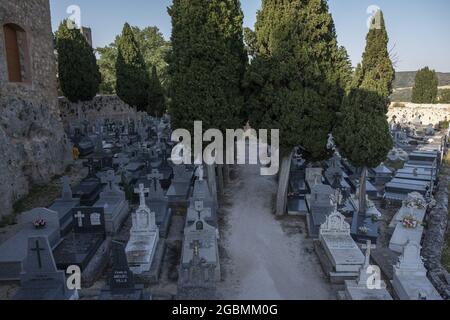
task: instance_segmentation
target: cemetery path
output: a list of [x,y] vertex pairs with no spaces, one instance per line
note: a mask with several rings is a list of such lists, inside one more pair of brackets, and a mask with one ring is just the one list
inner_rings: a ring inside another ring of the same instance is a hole
[[225,281],[218,287],[223,299],[254,300],[325,300],[332,299],[332,290],[326,281],[317,258],[312,250],[312,243],[299,232],[288,234],[283,230],[282,222],[276,220],[272,212],[272,202],[277,190],[277,183],[274,177],[261,177],[258,166],[239,166],[237,170],[238,178],[231,183],[226,195],[232,200],[232,206],[226,211],[226,219],[229,229],[223,236],[222,242],[230,262],[224,264],[225,274]]

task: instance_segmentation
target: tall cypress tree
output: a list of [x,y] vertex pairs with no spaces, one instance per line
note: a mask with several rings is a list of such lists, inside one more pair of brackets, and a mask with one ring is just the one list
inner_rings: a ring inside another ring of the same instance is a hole
[[118,55],[116,65],[117,82],[116,87],[116,92],[120,99],[129,105],[136,108],[140,111],[147,111],[148,101],[149,77],[144,59],[137,43],[130,25],[127,22],[124,26],[122,34],[118,42]]
[[93,49],[88,43],[85,38],[81,33],[79,29],[68,29],[67,19],[61,23],[56,34],[56,47],[58,54],[58,74],[61,89],[64,95],[72,102],[87,101],[92,100],[98,92],[101,80],[101,76]]
[[255,27],[256,39],[256,55],[250,67],[246,78],[248,117],[253,127],[281,129],[281,151],[283,158],[277,204],[277,214],[284,214],[286,206],[286,189],[290,163],[289,156],[294,148],[300,145],[305,151],[304,156],[312,161],[327,159],[331,154],[327,147],[328,136],[332,130],[336,116],[339,111],[344,92],[342,85],[348,75],[344,75],[345,56],[343,50],[339,51],[334,23],[326,1],[318,0],[293,0],[289,1],[263,0],[261,9],[258,14]]
[[412,102],[420,104],[430,103],[434,103],[437,101],[439,80],[437,75],[435,71],[425,67],[417,72],[415,80],[415,85],[413,89],[412,96]]
[[158,76],[156,66],[153,66],[149,89],[149,104],[147,112],[152,115],[158,117],[162,117],[166,111],[166,103],[165,98],[164,91]]
[[217,128],[222,130],[239,126],[243,100],[241,92],[241,82],[245,72],[247,58],[244,47],[243,38],[243,17],[239,0],[174,0],[169,12],[172,19],[172,50],[169,56],[170,93],[171,100],[169,108],[174,128],[183,128],[193,131],[194,120],[203,121],[204,128]]
[[386,115],[395,74],[387,49],[388,39],[383,16],[380,10],[375,16],[367,37],[366,50],[363,55],[363,61],[356,69],[351,84],[351,90],[343,102],[340,123],[334,131],[334,135],[337,146],[342,155],[354,165],[362,169],[361,172],[359,196],[360,200],[360,213],[364,214],[366,210],[366,179],[368,167],[375,167],[385,160],[393,145],[390,133]]

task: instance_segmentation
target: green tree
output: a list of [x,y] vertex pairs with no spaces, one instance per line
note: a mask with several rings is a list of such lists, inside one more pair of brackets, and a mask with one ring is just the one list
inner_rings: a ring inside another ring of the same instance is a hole
[[263,0],[261,9],[258,13],[255,29],[257,53],[249,68],[246,78],[248,117],[253,127],[279,129],[281,136],[281,153],[283,157],[277,203],[277,214],[284,214],[286,206],[286,193],[290,161],[289,157],[295,147],[300,145],[304,151],[304,155],[308,160],[317,161],[329,158],[331,151],[327,149],[327,141],[339,112],[344,92],[342,87],[348,80],[351,70],[348,66],[348,57],[343,49],[339,49],[333,20],[326,1],[318,0],[297,0],[289,1]]
[[62,92],[71,102],[88,101],[92,100],[98,92],[101,78],[95,55],[92,48],[81,33],[79,29],[69,29],[67,23],[67,19],[60,24],[55,36],[56,40],[56,47],[58,54],[58,74],[60,87]]
[[174,128],[182,128],[193,131],[194,120],[203,121],[203,128],[217,128],[223,130],[237,127],[241,122],[240,117],[243,104],[243,96],[241,92],[241,83],[245,70],[247,59],[243,41],[243,14],[238,0],[174,0],[168,11],[172,19],[172,50],[169,56],[169,64],[170,86],[169,95],[171,99],[169,106],[172,122]]
[[127,22],[124,26],[122,34],[118,44],[118,55],[116,65],[116,70],[117,80],[116,89],[118,97],[132,107],[136,107],[140,111],[146,111],[148,104],[148,92],[150,80],[145,62],[130,25]]
[[255,32],[251,29],[247,27],[245,28],[244,29],[244,41],[246,49],[248,55],[252,57],[255,57],[257,52],[257,41]]
[[412,102],[420,104],[431,103],[436,103],[438,95],[438,88],[439,82],[438,77],[435,71],[425,67],[417,72],[415,80],[415,86],[413,87],[412,98]]
[[440,103],[444,103],[446,104],[450,103],[450,89],[443,89],[442,91],[441,89],[439,101]]
[[[389,39],[383,14],[380,9],[375,15],[366,39],[366,47],[363,55],[361,67],[362,68],[359,82],[355,88],[359,88],[378,93],[381,97],[389,97],[393,91],[393,83],[395,79],[395,71],[389,55],[388,47]],[[386,112],[387,114],[388,103],[386,106]]]
[[[168,84],[167,67],[166,57],[171,48],[170,42],[166,41],[158,28],[153,26],[142,29],[138,27],[133,26],[132,29],[145,61],[146,66],[149,74],[151,74],[153,66],[156,66],[158,74],[164,88],[167,88]],[[98,62],[102,76],[102,81],[100,91],[105,94],[115,94],[116,84],[116,72],[115,68],[118,52],[118,44],[120,39],[120,35],[116,37],[114,42],[105,47],[96,49],[100,56]]]
[[150,81],[149,92],[149,104],[147,112],[152,115],[158,117],[162,117],[166,111],[166,103],[165,98],[164,91],[158,76],[156,65],[152,69],[152,73]]
[[336,144],[341,154],[357,167],[361,168],[360,191],[360,214],[366,213],[366,179],[368,167],[377,167],[387,156],[393,145],[386,116],[389,104],[389,97],[391,93],[395,74],[387,50],[388,40],[383,14],[379,11],[374,17],[374,21],[367,37],[366,50],[363,55],[363,61],[355,70],[351,84],[351,88],[342,105],[342,112],[339,123],[334,132]]

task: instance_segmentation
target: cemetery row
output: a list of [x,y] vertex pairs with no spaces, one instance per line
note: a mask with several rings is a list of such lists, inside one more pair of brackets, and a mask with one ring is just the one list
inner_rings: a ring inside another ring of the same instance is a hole
[[[343,285],[339,297],[343,299],[369,300],[376,299],[384,300],[389,299],[415,300],[420,299],[442,299],[428,278],[421,256],[421,247],[428,210],[437,204],[433,197],[446,147],[447,138],[446,133],[435,132],[431,127],[405,127],[392,123],[391,130],[395,143],[395,147],[385,162],[378,167],[370,169],[365,191],[366,203],[365,208],[360,208],[360,199],[361,195],[360,180],[361,173],[336,152],[332,159],[315,167],[306,164],[299,153],[293,157],[290,175],[288,201],[288,211],[290,215],[300,215],[306,217],[308,236],[315,240],[315,249],[324,270],[332,283]],[[375,290],[370,286],[377,282],[375,277],[369,278],[376,270],[388,280],[388,284],[382,281],[378,283]],[[382,240],[386,237],[391,239],[387,244]],[[395,212],[394,217],[390,216],[388,212]],[[386,220],[388,227],[382,228]]]
[[[156,285],[160,281],[161,269],[166,253],[166,241],[170,231],[173,213],[186,218],[182,228],[183,240],[179,269],[177,298],[214,298],[216,282],[220,280],[220,266],[218,248],[217,202],[213,197],[202,166],[174,166],[170,159],[172,145],[169,141],[171,131],[169,119],[157,120],[147,116],[138,119],[116,122],[105,121],[89,128],[86,124],[71,126],[70,136],[76,148],[74,153],[82,157],[89,174],[77,185],[71,187],[69,177],[62,178],[62,195],[48,208],[36,208],[19,216],[19,232],[0,246],[0,281],[19,282],[21,287],[14,298],[20,300],[37,299],[54,300],[79,299],[81,291],[66,285],[67,278],[74,272],[81,270],[81,289],[89,288],[101,278],[107,269],[107,285],[95,296],[102,300],[129,300],[152,299],[151,285]],[[131,227],[126,224],[131,219]]]

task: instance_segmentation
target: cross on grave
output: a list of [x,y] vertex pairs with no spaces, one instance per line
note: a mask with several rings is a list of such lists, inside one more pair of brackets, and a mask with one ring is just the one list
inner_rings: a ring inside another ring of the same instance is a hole
[[83,166],[88,168],[89,172],[88,170],[88,177],[90,177],[94,176],[94,166],[95,168],[94,160],[91,158],[89,158],[87,162],[83,164]]
[[78,225],[80,228],[83,227],[83,218],[86,216],[80,212],[82,211],[78,211],[76,215],[74,216],[77,220],[78,218]]
[[195,201],[194,206],[195,211],[198,213],[198,219],[200,220],[202,218],[201,213],[203,212],[204,208],[204,202],[202,201]]
[[41,251],[45,251],[45,249],[40,247],[39,240],[36,240],[35,244],[35,248],[32,248],[31,251],[36,252],[38,263],[39,269],[42,269],[42,262],[41,255]]
[[366,250],[365,259],[365,267],[368,267],[370,264],[371,251],[372,249],[376,249],[376,245],[372,245],[372,244],[371,240],[367,240],[366,244],[362,245],[361,248]]
[[138,189],[137,187],[134,191],[135,194],[139,194],[140,198],[140,207],[146,207],[145,197],[145,193],[146,194],[150,193],[150,190],[148,188],[144,188],[144,184],[140,184]]

